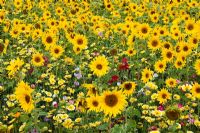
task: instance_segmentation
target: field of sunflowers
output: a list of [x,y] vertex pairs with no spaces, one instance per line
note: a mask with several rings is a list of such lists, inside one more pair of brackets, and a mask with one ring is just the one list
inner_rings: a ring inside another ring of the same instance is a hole
[[0,133],[81,133],[200,133],[200,0],[0,0]]

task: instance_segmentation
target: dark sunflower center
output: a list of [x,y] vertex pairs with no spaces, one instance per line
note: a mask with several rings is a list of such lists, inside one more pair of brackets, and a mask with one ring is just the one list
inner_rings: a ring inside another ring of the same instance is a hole
[[196,43],[198,42],[196,38],[194,38],[193,41],[194,44],[198,44]]
[[188,47],[186,45],[183,49],[184,51],[188,51]]
[[171,52],[167,52],[167,57],[170,58],[172,57],[172,53]]
[[167,43],[163,46],[168,49],[170,48],[170,45]]
[[155,47],[158,45],[158,41],[157,40],[153,40],[152,42],[152,46]]
[[180,52],[180,46],[177,46],[176,48],[176,52]]
[[130,83],[126,83],[125,85],[125,89],[128,90],[130,90],[132,88],[132,84]]
[[116,105],[118,101],[118,99],[116,95],[112,94],[109,94],[111,95],[107,95],[105,98],[105,101],[106,105],[112,107]]
[[14,31],[14,34],[18,34],[18,31]]
[[178,66],[181,66],[182,64],[181,60],[180,62],[179,60],[177,63]]
[[52,37],[48,36],[46,39],[47,44],[48,43],[52,43],[53,41]]
[[60,51],[60,50],[56,48],[54,51],[57,55]]
[[111,55],[116,55],[117,54],[117,50],[116,49],[112,49],[110,52]]
[[159,68],[163,68],[163,64],[161,64],[160,63]]
[[99,104],[97,101],[94,101],[92,102],[93,106],[97,107]]
[[200,88],[196,88],[196,93],[200,93]]
[[191,24],[190,23],[187,27],[188,30],[193,30],[194,28],[195,27]]
[[131,50],[129,50],[129,54],[132,54],[134,52]]
[[168,119],[173,120],[177,120],[179,118],[180,114],[178,111],[174,110],[169,110],[171,111],[166,111],[166,115]]
[[37,63],[41,61],[40,57],[35,57],[35,62],[37,62]]
[[80,48],[79,47],[75,50],[80,51]]
[[146,27],[143,27],[141,31],[142,31],[143,34],[146,34],[148,31]]
[[160,34],[164,34],[164,31],[162,30],[161,29]]
[[4,45],[2,44],[0,44],[0,53],[2,53],[4,49]]
[[104,67],[100,64],[97,64],[96,68],[100,70]]
[[165,99],[167,98],[167,95],[166,94],[162,94],[162,98]]
[[30,96],[29,95],[25,95],[25,99],[26,103],[29,103],[30,101]]
[[175,83],[172,81],[170,81],[170,85],[173,85]]
[[148,72],[145,76],[146,76],[147,79],[149,76]]
[[77,42],[78,45],[82,45],[83,44],[83,40],[82,39],[78,39]]

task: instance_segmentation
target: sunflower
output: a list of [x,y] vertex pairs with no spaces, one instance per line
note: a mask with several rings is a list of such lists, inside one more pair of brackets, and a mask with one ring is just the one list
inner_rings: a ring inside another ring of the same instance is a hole
[[43,66],[45,61],[43,57],[43,54],[39,53],[35,53],[37,54],[33,54],[32,58],[31,62],[32,60],[33,65],[39,67],[39,66]]
[[171,120],[175,120],[179,119],[180,115],[180,109],[176,106],[171,106],[167,107],[167,109],[165,110],[165,114],[168,119]]
[[159,61],[155,62],[154,68],[156,72],[161,73],[163,73],[165,71],[166,67],[166,62],[163,60],[157,60]]
[[171,87],[172,88],[176,87],[177,84],[176,79],[171,78],[167,78],[169,79],[166,79],[165,84],[166,82],[167,87]]
[[188,34],[192,34],[197,32],[198,30],[197,31],[198,27],[194,20],[188,20],[187,22],[186,20],[185,27],[185,32]]
[[93,96],[91,97],[90,97],[86,99],[88,108],[89,108],[89,111],[93,111],[98,112],[100,111],[100,97],[98,96]]
[[161,46],[160,39],[156,37],[151,38],[148,42],[148,48],[153,51],[154,51],[158,50]]
[[56,41],[56,37],[52,34],[54,33],[47,33],[43,35],[42,38],[42,42],[45,46],[45,50],[49,50],[50,47],[54,45],[55,45]]
[[22,80],[20,83],[19,82],[15,90],[16,99],[18,100],[21,107],[25,112],[31,112],[34,108],[34,102],[32,98],[31,94],[33,91],[28,84],[23,82]]
[[62,46],[58,45],[53,45],[50,49],[50,53],[54,58],[58,58],[63,54],[64,50]]
[[100,56],[96,57],[93,61],[90,62],[89,66],[91,70],[92,72],[93,70],[93,74],[95,74],[99,77],[103,76],[104,75],[108,72],[109,68],[108,65],[109,63],[105,56]]
[[193,45],[191,47],[195,49],[198,47],[199,39],[196,34],[196,36],[192,35],[194,36],[189,37],[189,41],[188,39],[189,44]]
[[149,25],[145,23],[143,24],[141,24],[138,28],[139,34],[138,34],[140,38],[147,38],[150,32],[150,30],[151,30]]
[[135,48],[130,47],[126,50],[128,51],[125,51],[125,55],[126,54],[129,56],[134,56],[136,54],[136,50],[133,49]]
[[165,49],[169,50],[173,48],[172,44],[169,42],[163,42],[162,45],[162,49]]
[[81,53],[82,49],[83,50],[80,46],[74,45],[73,48],[73,50],[76,55],[80,53]]
[[85,49],[87,46],[88,40],[87,39],[84,35],[76,34],[75,37],[72,42],[74,44],[72,45],[78,46],[82,49]]
[[192,95],[197,98],[200,99],[200,84],[196,83],[194,83],[191,90]]
[[153,71],[149,70],[151,69],[146,68],[142,70],[142,78],[141,79],[143,83],[145,83],[152,79],[153,77]]
[[127,103],[125,95],[120,91],[115,90],[113,91],[104,91],[100,99],[101,103],[101,105],[100,105],[105,115],[107,115],[111,117],[116,117],[116,115],[121,113],[121,111],[123,111]]
[[9,64],[6,69],[7,70],[9,71],[8,76],[14,76],[15,73],[21,68],[24,63],[24,61],[19,59],[18,57],[16,60],[11,60]]
[[136,85],[136,83],[131,81],[128,81],[124,82],[121,86],[122,89],[123,87],[123,93],[126,95],[130,95],[134,93]]
[[83,84],[82,86],[87,89],[87,96],[96,96],[98,93],[98,91],[96,87],[92,84]]
[[156,93],[158,94],[157,101],[159,101],[160,104],[164,104],[168,101],[166,100],[170,100],[171,99],[171,95],[166,89],[162,89]]
[[162,56],[165,61],[166,59],[166,62],[171,62],[172,61],[174,56],[174,52],[171,50],[162,50]]
[[183,59],[177,59],[174,63],[175,68],[177,69],[181,69],[185,66],[186,62],[186,61],[181,60]]
[[194,64],[194,68],[196,72],[197,75],[200,75],[200,59],[197,59]]

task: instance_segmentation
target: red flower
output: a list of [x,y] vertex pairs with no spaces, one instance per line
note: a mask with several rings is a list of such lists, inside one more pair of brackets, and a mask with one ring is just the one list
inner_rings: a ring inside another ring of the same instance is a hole
[[113,75],[109,81],[108,82],[109,84],[113,84],[112,83],[117,81],[119,78],[117,75]]
[[119,70],[128,70],[129,68],[129,66],[127,58],[123,58],[122,61],[122,62],[119,66]]

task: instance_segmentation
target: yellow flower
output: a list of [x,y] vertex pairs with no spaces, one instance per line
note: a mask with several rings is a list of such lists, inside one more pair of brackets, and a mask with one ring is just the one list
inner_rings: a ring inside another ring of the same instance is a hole
[[35,54],[33,54],[32,58],[31,62],[32,60],[33,65],[39,67],[39,66],[43,66],[45,61],[44,62],[43,54],[37,53]]
[[136,84],[135,82],[127,81],[125,82],[121,85],[121,88],[123,88],[123,92],[125,95],[129,95],[133,94],[135,90]]
[[93,111],[98,112],[100,111],[100,97],[98,96],[93,96],[91,97],[90,97],[86,99],[88,108],[89,108],[89,111]]
[[9,65],[7,66],[6,70],[10,71],[9,72],[8,75],[10,76],[14,76],[15,74],[21,67],[24,63],[24,61],[19,59],[18,57],[16,60],[11,60]]
[[124,110],[127,103],[125,95],[122,95],[124,94],[120,91],[113,90],[115,91],[104,91],[101,97],[101,107],[104,113],[109,116],[112,117],[112,116],[114,117],[118,116],[116,115],[119,114]]
[[146,68],[142,70],[142,78],[141,79],[143,83],[145,83],[152,79],[153,77],[153,71],[149,70],[151,69]]
[[165,89],[161,89],[161,90],[157,92],[158,96],[157,100],[158,100],[160,104],[164,104],[169,100],[171,99],[171,94]]
[[54,58],[58,58],[63,54],[64,50],[62,47],[63,46],[56,45],[54,45],[50,48],[50,52],[51,54]]
[[192,95],[197,98],[200,99],[200,84],[196,83],[194,84],[193,85],[191,91]]
[[93,70],[93,74],[98,75],[96,76],[100,77],[104,75],[108,72],[109,68],[108,65],[109,63],[105,56],[100,56],[96,57],[93,61],[90,62],[89,66],[91,70],[92,72]]

